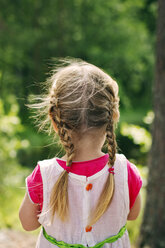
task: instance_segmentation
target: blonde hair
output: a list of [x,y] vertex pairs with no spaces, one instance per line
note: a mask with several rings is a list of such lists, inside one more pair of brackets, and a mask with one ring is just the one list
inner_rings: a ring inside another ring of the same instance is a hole
[[[96,66],[80,60],[72,60],[70,63],[63,67],[54,70],[47,82],[50,83],[50,92],[42,102],[38,104],[39,108],[45,108],[49,113],[51,120],[56,124],[60,140],[66,152],[67,158],[66,166],[70,167],[75,154],[75,149],[72,138],[72,134],[77,132],[80,135],[89,130],[105,127],[108,146],[109,161],[108,162],[109,167],[114,166],[116,150],[116,142],[114,130],[115,125],[118,121],[119,117],[119,110],[118,85],[112,78]],[[50,206],[52,219],[56,213],[62,221],[67,220],[69,214],[68,203],[68,173],[64,169],[54,186],[51,193]],[[110,172],[95,209],[91,214],[89,221],[89,225],[93,225],[104,213],[107,209],[112,199],[114,190],[114,175]]]

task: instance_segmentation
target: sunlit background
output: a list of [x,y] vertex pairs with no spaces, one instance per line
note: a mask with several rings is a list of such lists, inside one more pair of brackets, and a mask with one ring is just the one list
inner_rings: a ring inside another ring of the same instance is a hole
[[[39,160],[52,157],[59,153],[59,147],[48,135],[37,131],[31,118],[31,113],[26,106],[30,95],[42,93],[39,82],[45,81],[46,75],[53,67],[53,58],[70,56],[83,59],[102,68],[114,78],[119,84],[120,105],[121,119],[116,131],[118,146],[118,152],[126,155],[128,159],[138,166],[143,178],[143,205],[145,200],[145,188],[147,177],[147,155],[151,145],[151,126],[154,116],[152,109],[152,87],[154,79],[155,33],[157,6],[157,0],[110,0],[69,0],[43,0],[39,1],[25,0],[6,1],[0,0],[0,7],[0,95],[0,221],[0,229],[7,228],[21,230],[21,226],[18,219],[18,210],[25,191],[25,178],[32,170]],[[139,232],[139,228],[143,214],[136,221],[127,223],[131,241],[134,248]]]

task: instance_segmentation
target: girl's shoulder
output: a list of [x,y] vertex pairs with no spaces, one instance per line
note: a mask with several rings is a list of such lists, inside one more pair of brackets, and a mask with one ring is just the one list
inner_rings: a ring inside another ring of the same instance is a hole
[[116,154],[116,159],[114,167],[115,166],[116,166],[116,170],[119,166],[121,170],[122,170],[126,169],[127,171],[128,177],[133,177],[138,179],[141,180],[140,172],[139,171],[136,165],[130,162],[125,156],[126,155],[120,154]]
[[114,162],[118,163],[122,163],[122,164],[126,163],[127,159],[124,154],[118,154],[117,152],[116,157],[116,161]]
[[50,170],[50,174],[52,170],[56,170],[58,175],[60,173],[64,170],[59,165],[57,161],[58,157],[54,157],[50,159],[46,159],[39,161],[38,160],[38,164],[40,167],[41,173],[44,172],[49,172]]
[[129,191],[130,206],[130,210],[132,208],[137,197],[142,187],[142,178],[138,169],[136,165],[132,163],[122,154],[116,154],[116,161],[114,166],[115,168],[116,174],[118,174],[118,179],[121,179],[123,175],[125,183],[127,183]]
[[125,155],[121,154],[116,154],[116,158],[114,166],[114,170],[115,169],[117,173],[123,173],[125,172],[126,174],[127,170],[127,157],[126,159]]
[[140,172],[136,165],[129,161],[125,156],[126,155],[120,154],[116,154],[116,170],[119,165],[120,165],[121,170],[125,169],[126,167],[127,173],[128,183],[132,181],[132,182],[139,184],[141,187],[142,185],[142,178],[140,174]]
[[53,157],[55,158],[41,160],[37,162],[39,163],[36,163],[41,167],[47,167],[45,168],[53,166],[56,162],[56,157]]
[[60,169],[57,170],[56,167],[56,158],[50,158],[52,159],[47,159],[39,161],[38,161],[36,166],[32,172],[26,179],[26,190],[32,203],[39,204],[41,207],[42,210],[43,198],[43,182],[45,182],[46,178],[49,178],[54,175],[58,175],[60,173]]

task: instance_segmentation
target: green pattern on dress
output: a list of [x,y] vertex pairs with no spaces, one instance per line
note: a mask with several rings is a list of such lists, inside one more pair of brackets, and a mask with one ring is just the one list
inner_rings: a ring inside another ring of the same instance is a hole
[[61,248],[100,248],[106,243],[112,243],[116,241],[123,236],[126,230],[126,225],[122,227],[118,233],[119,234],[110,237],[101,242],[97,243],[95,246],[91,247],[87,247],[81,244],[70,244],[66,243],[63,241],[58,241],[54,238],[46,233],[45,229],[44,228],[43,226],[43,234],[46,239],[53,244]]

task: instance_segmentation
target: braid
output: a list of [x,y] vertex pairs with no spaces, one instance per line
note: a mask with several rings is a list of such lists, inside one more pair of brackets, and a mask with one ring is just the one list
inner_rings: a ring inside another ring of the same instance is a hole
[[110,115],[109,122],[107,126],[106,131],[107,135],[106,136],[108,143],[108,147],[109,161],[108,163],[111,168],[114,164],[116,157],[116,145],[117,147],[116,141],[116,137],[114,131],[114,126],[113,122],[112,115]]
[[[89,221],[89,225],[91,225],[95,224],[98,220],[104,213],[107,209],[111,202],[113,196],[114,190],[114,175],[111,173],[109,173],[108,177],[98,201],[96,208],[92,213]],[[106,136],[108,143],[108,149],[109,159],[108,163],[109,167],[113,167],[115,162],[116,154],[116,142],[114,130],[113,115],[113,111],[111,110],[108,111],[109,115],[109,121],[107,125],[106,130],[107,135]],[[112,107],[113,110],[113,104],[111,107]],[[109,96],[112,97],[112,96],[113,95]]]
[[[54,216],[56,212],[63,222],[66,220],[68,216],[68,171],[64,170],[53,187],[51,194],[50,203],[51,212],[51,216],[52,222]],[[69,130],[65,123],[60,119],[60,109],[58,108],[58,104],[57,99],[55,102],[54,99],[55,97],[51,96],[52,101],[50,102],[52,105],[50,108],[49,113],[53,120],[56,124],[58,129],[58,134],[63,145],[66,151],[67,157],[66,166],[70,167],[72,163],[72,160],[74,156],[74,146],[72,142],[71,136],[69,134]]]
[[66,165],[69,166],[71,166],[73,157],[74,157],[74,144],[72,142],[71,137],[68,132],[68,127],[67,129],[65,124],[63,124],[60,128],[59,126],[58,132],[59,136],[64,147],[66,151],[67,155],[67,161]]
[[74,157],[74,146],[72,142],[71,137],[69,134],[69,130],[66,124],[66,123],[61,120],[60,109],[58,107],[58,103],[56,99],[55,103],[56,101],[56,113],[54,121],[56,122],[58,130],[58,134],[60,138],[61,142],[63,145],[66,151],[67,155],[67,161],[66,165],[69,166],[71,166],[73,157]]

